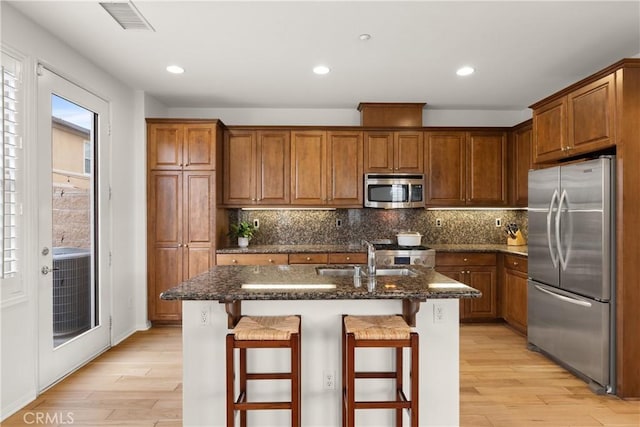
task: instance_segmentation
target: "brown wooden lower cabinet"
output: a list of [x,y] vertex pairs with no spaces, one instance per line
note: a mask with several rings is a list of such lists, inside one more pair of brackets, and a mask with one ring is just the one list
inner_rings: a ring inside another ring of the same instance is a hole
[[215,256],[215,208],[215,171],[195,171],[155,170],[149,172],[148,212],[148,280],[147,284],[148,300],[148,315],[150,322],[177,323],[181,320],[181,301],[160,301],[159,294],[196,275],[208,270],[214,264]]
[[328,264],[367,264],[367,253],[328,253]]
[[504,268],[502,278],[502,290],[503,316],[506,322],[518,331],[526,335],[527,331],[527,279],[528,259],[522,256],[508,255],[504,255]]
[[259,253],[249,254],[217,254],[216,260],[218,265],[268,265],[305,264],[365,264],[368,256],[364,253],[348,253],[301,253],[279,254],[263,254]]
[[452,253],[436,253],[436,270],[441,273],[451,278],[481,291],[482,298],[460,300],[460,321],[466,321],[494,320],[499,319],[497,291],[497,259],[495,253],[476,253],[460,252]]
[[288,265],[288,254],[257,254],[217,254],[216,259],[217,265]]

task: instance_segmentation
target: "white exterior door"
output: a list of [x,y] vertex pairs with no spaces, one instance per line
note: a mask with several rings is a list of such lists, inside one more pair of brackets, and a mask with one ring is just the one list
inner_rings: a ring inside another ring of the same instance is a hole
[[107,102],[39,65],[38,90],[38,229],[40,269],[38,289],[39,361],[39,389],[43,390],[108,348],[111,341],[110,322],[109,217],[109,188],[108,181],[109,138],[108,134],[109,106]]

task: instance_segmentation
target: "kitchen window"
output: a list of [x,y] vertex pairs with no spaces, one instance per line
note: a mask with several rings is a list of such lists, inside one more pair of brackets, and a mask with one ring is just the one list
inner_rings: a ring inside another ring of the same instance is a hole
[[85,141],[84,144],[84,174],[89,176],[92,172],[92,155],[93,149],[91,141]]
[[0,122],[0,131],[2,143],[0,166],[0,270],[2,301],[12,297],[21,292],[20,268],[21,218],[21,195],[22,135],[23,115],[22,105],[23,93],[21,77],[22,61],[3,49],[1,53],[2,57],[1,68],[3,89],[1,98],[2,118]]

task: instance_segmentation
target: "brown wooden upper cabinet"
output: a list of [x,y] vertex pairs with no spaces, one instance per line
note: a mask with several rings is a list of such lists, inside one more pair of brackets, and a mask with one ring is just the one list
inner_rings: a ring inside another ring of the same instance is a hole
[[510,168],[510,173],[511,195],[510,204],[519,207],[526,207],[528,204],[528,171],[534,167],[531,154],[532,148],[532,125],[530,120],[521,126],[519,126],[511,133],[511,155],[509,164]]
[[361,207],[363,203],[363,165],[362,132],[354,131],[301,130],[291,132],[291,205]]
[[476,132],[425,132],[426,200],[427,206],[503,206],[507,204],[507,149],[505,132],[485,131]]
[[616,109],[615,90],[615,74],[612,73],[574,90],[561,97],[542,101],[533,105],[533,155],[535,163],[553,162],[558,160],[604,149],[615,145],[615,113]]
[[170,123],[159,120],[155,121],[148,120],[147,148],[148,154],[148,168],[155,170],[214,170],[216,163],[216,149],[215,145],[216,123]]
[[225,133],[223,153],[224,161],[223,204],[227,206],[272,205],[287,205],[290,201],[290,130],[242,130],[234,129]]
[[423,132],[417,131],[366,131],[364,134],[364,173],[423,173]]

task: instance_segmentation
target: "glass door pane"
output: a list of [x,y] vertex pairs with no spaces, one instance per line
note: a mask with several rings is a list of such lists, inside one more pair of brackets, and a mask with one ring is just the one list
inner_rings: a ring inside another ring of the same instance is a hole
[[98,325],[99,316],[97,312],[99,306],[95,263],[97,246],[95,180],[94,172],[95,158],[95,135],[96,114],[53,93],[51,99],[52,104],[51,131],[52,175],[51,180],[53,284],[53,337],[54,347],[59,346]]

